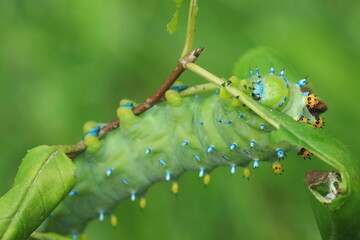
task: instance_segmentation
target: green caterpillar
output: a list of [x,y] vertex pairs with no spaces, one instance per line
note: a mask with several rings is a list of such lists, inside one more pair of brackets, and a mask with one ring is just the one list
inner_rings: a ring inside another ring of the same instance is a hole
[[[144,197],[147,190],[153,183],[164,180],[172,183],[172,192],[177,194],[178,188],[177,180],[184,171],[197,171],[205,184],[209,184],[211,171],[218,166],[227,166],[232,174],[241,166],[245,177],[250,177],[250,168],[257,168],[265,162],[271,163],[274,174],[280,174],[283,169],[280,162],[288,151],[300,149],[299,155],[309,158],[311,153],[299,146],[292,145],[287,142],[271,143],[268,134],[275,130],[272,126],[231,95],[222,87],[214,94],[206,98],[201,98],[194,96],[181,97],[182,85],[176,85],[165,93],[166,102],[153,107],[140,116],[135,116],[131,110],[135,103],[122,100],[117,112],[120,119],[120,127],[107,135],[104,139],[98,140],[97,135],[100,126],[93,123],[85,125],[85,141],[88,149],[74,160],[77,167],[76,175],[78,183],[70,194],[53,212],[40,228],[43,231],[57,232],[63,234],[72,234],[74,239],[83,232],[88,221],[97,218],[102,221],[106,215],[110,215],[112,224],[116,226],[117,220],[113,213],[118,202],[129,197],[134,201],[140,199],[140,207],[145,207],[146,201]],[[250,76],[244,76],[244,68],[228,81],[224,81],[223,85],[230,84],[238,88],[257,101],[271,108],[281,111],[296,120],[308,122],[316,127],[322,127],[323,121],[318,115],[326,110],[326,106],[305,87],[306,79],[291,83],[292,71],[285,75],[284,67],[275,57],[268,59],[272,54],[259,48],[245,56],[245,63],[240,60],[239,66],[254,67],[250,72]],[[253,59],[257,66],[268,66],[260,68],[254,66]],[[275,73],[275,67],[280,70]]]

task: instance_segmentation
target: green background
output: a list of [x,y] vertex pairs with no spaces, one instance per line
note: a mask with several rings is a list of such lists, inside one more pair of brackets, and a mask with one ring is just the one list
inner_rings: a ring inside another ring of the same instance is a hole
[[[0,195],[10,188],[22,157],[26,154],[26,150],[41,144],[69,144],[77,142],[82,136],[82,124],[88,120],[107,122],[115,118],[118,101],[124,97],[141,101],[151,94],[163,81],[175,65],[183,46],[188,1],[183,5],[180,30],[173,35],[166,33],[165,26],[172,16],[175,6],[171,0],[106,0],[102,1],[82,0],[58,0],[12,1],[6,0],[0,2],[0,165]],[[325,115],[326,124],[325,131],[348,145],[354,158],[359,159],[359,133],[360,113],[359,109],[360,71],[360,1],[336,1],[314,0],[292,1],[279,0],[267,1],[256,0],[246,1],[223,0],[201,1],[194,47],[205,46],[205,50],[197,63],[219,76],[230,77],[234,63],[242,53],[251,48],[263,45],[273,47],[283,54],[302,76],[307,76],[313,87],[329,106],[329,110]],[[289,154],[283,164],[286,171],[282,176],[274,176],[267,163],[254,172],[249,182],[243,179],[240,172],[231,177],[228,168],[221,168],[213,171],[211,184],[205,189],[195,173],[186,173],[180,180],[180,193],[176,198],[170,194],[170,185],[163,182],[152,187],[147,195],[148,205],[145,211],[140,211],[137,205],[129,201],[121,202],[117,210],[119,225],[115,230],[110,226],[109,219],[101,223],[93,221],[87,231],[89,239],[299,239],[320,239],[309,201],[310,196],[303,181],[306,169],[329,169],[316,158],[305,161],[294,154]],[[190,85],[205,81],[187,71],[180,80]]]

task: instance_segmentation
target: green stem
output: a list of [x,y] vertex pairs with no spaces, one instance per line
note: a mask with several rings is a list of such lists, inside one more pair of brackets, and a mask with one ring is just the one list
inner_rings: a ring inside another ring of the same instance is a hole
[[188,55],[188,54],[192,49],[193,42],[195,29],[196,19],[198,11],[197,0],[190,0],[190,5],[188,19],[186,36],[185,43],[181,56],[181,58],[182,58]]
[[238,89],[234,88],[232,85],[228,85],[221,79],[215,75],[211,73],[197,65],[193,63],[189,63],[185,64],[186,69],[187,69],[195,73],[205,79],[220,87],[225,85],[226,90],[230,93],[235,96],[238,96],[240,100],[261,117],[267,121],[276,128],[279,129],[280,125],[265,113],[257,106],[253,103],[249,96],[248,96],[244,93]]
[[196,85],[180,92],[180,95],[183,97],[191,95],[194,95],[200,93],[211,91],[218,89],[219,87],[211,83],[205,83],[207,84]]

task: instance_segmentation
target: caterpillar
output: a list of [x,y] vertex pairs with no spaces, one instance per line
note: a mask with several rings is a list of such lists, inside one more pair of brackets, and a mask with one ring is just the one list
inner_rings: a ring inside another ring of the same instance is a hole
[[[267,162],[271,164],[272,171],[277,175],[283,172],[282,162],[288,151],[297,150],[299,155],[305,158],[310,157],[311,153],[300,146],[294,146],[287,142],[271,143],[268,135],[275,130],[270,124],[253,112],[237,98],[232,96],[222,87],[209,97],[188,96],[184,97],[180,94],[186,87],[181,84],[176,84],[165,93],[166,102],[156,105],[140,116],[135,116],[131,109],[137,104],[129,100],[122,100],[116,114],[120,119],[120,126],[102,139],[98,140],[98,133],[102,124],[91,122],[84,125],[84,140],[88,149],[76,158],[75,163],[77,167],[76,175],[78,182],[67,198],[61,203],[41,226],[40,230],[70,235],[75,239],[83,232],[88,222],[93,219],[104,220],[105,216],[110,216],[112,226],[117,224],[117,218],[113,213],[119,201],[129,198],[133,201],[139,200],[139,206],[143,209],[146,205],[145,195],[148,188],[156,182],[161,181],[171,182],[171,191],[176,194],[179,188],[177,180],[184,171],[197,171],[204,184],[209,184],[212,170],[220,166],[228,166],[230,174],[234,174],[238,168],[242,168],[244,178],[249,178],[252,170],[260,167]],[[264,105],[287,114],[296,121],[302,121],[315,127],[322,127],[323,119],[318,116],[326,110],[326,105],[305,87],[307,78],[292,83],[285,74],[285,70],[280,65],[277,73],[273,65],[267,71],[257,67],[249,71],[249,77],[238,74],[223,82],[223,86],[231,84]]]

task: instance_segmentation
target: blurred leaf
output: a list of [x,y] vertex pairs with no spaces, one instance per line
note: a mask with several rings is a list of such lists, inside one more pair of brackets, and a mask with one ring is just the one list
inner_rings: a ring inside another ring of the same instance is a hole
[[69,158],[63,152],[59,151],[59,147],[39,146],[30,150],[23,160],[20,166],[12,188],[0,199],[0,235],[2,240],[13,239],[27,239],[32,232],[43,222],[60,202],[65,198],[75,185],[76,181],[74,174],[75,166]]
[[[259,109],[267,116],[267,121],[277,122],[280,126],[279,130],[273,132],[271,137],[273,142],[287,141],[294,145],[306,148],[326,163],[338,170],[341,174],[341,181],[339,184],[336,198],[330,203],[318,193],[309,188],[319,201],[312,200],[313,207],[317,220],[319,228],[324,239],[360,239],[360,219],[358,216],[360,213],[360,192],[359,181],[360,173],[358,163],[351,158],[346,146],[333,138],[321,129],[316,128],[310,125],[295,121],[290,117],[279,111],[271,109],[253,100],[249,97],[245,96]],[[245,70],[257,64],[262,67],[266,64],[273,64],[277,66],[281,65],[285,66],[283,59],[277,55],[275,51],[265,48],[258,48],[248,52],[240,59],[235,68],[235,73],[244,78]],[[289,75],[296,76],[295,72],[291,70]]]
[[176,10],[171,20],[167,25],[167,31],[171,34],[175,33],[177,31],[179,23],[180,17],[180,9],[182,5],[183,1],[184,0],[174,0],[174,1],[176,5]]

